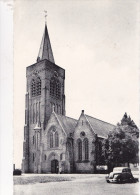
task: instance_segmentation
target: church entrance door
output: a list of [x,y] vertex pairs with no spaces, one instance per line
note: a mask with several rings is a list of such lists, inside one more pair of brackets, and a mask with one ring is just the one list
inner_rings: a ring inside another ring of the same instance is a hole
[[58,173],[59,169],[58,160],[55,159],[51,161],[51,173]]

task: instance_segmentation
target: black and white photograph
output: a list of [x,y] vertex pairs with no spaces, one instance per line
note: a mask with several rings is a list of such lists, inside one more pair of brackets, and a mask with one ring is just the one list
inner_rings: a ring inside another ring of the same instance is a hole
[[13,123],[12,135],[13,145],[12,174],[13,182],[13,195],[55,195],[58,193],[62,195],[102,195],[139,195],[139,143],[140,113],[140,15],[140,2],[137,0],[129,0],[125,1],[117,0],[25,0],[15,0],[13,1],[6,1],[7,6],[13,11],[13,65],[13,96],[12,94],[13,115],[12,119]]

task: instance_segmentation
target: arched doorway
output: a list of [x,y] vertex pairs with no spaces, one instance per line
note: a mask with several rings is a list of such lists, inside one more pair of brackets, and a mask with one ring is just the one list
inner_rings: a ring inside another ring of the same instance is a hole
[[58,173],[59,169],[59,165],[58,160],[55,159],[51,161],[51,173]]

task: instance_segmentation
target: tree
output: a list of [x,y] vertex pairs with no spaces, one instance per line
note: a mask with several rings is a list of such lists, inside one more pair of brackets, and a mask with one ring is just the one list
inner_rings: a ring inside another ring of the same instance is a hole
[[137,156],[138,152],[138,147],[139,145],[137,137],[128,132],[130,132],[130,128],[128,125],[122,126],[124,125],[117,125],[115,129],[109,133],[108,138],[109,139],[104,140],[104,145],[103,143],[104,151],[104,156],[105,160],[108,165],[113,164],[116,166],[119,166],[119,164],[124,163],[129,163]]
[[[118,122],[118,125],[120,125],[124,127],[126,128],[125,131],[126,131],[132,135],[137,137],[138,139],[139,135],[139,130],[137,126],[136,125],[133,120],[132,121],[130,116],[127,116],[127,113],[125,113],[122,119],[120,124]],[[129,125],[129,129],[128,127]]]

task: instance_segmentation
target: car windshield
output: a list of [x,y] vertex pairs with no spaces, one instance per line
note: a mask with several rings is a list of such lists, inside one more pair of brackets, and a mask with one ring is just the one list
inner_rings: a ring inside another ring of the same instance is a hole
[[115,168],[114,167],[113,172],[129,172],[131,171],[127,168],[117,167],[119,168]]
[[122,172],[122,168],[115,168],[114,167],[113,172]]

